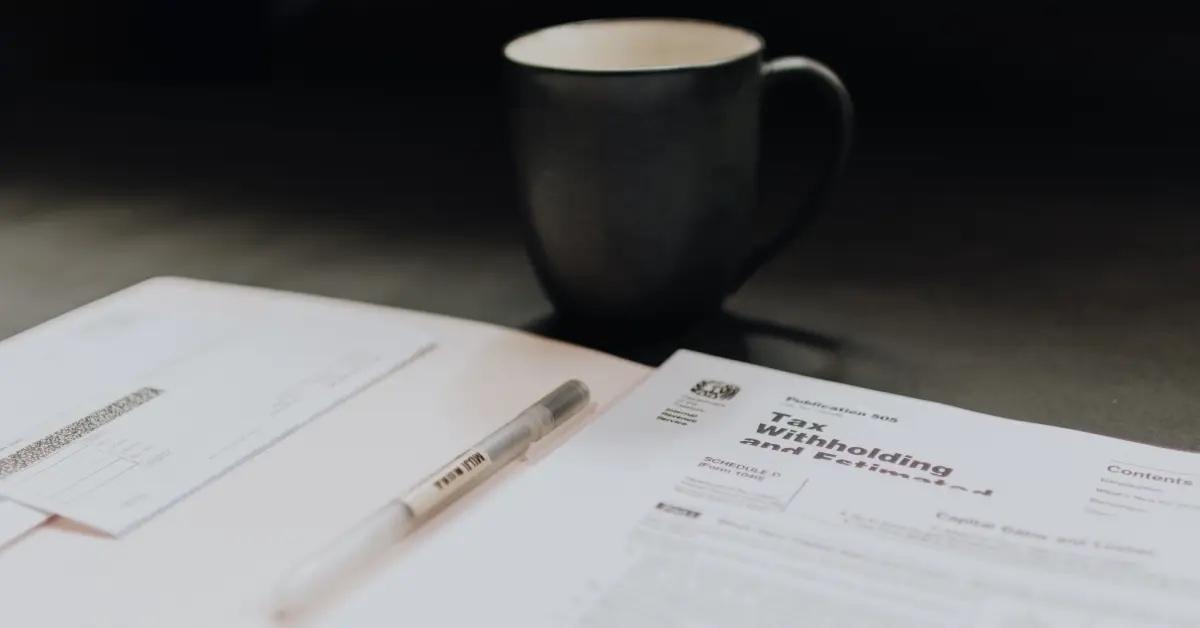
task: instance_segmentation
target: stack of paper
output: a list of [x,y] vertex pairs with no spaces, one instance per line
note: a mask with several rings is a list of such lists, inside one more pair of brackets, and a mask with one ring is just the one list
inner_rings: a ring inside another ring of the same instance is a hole
[[219,291],[198,290],[187,282],[157,279],[75,311],[0,344],[0,398],[5,400],[5,417],[0,423],[0,494],[12,501],[0,503],[0,544],[28,530],[50,514],[60,515],[109,534],[119,536],[335,405],[396,370],[432,346],[430,338],[420,331],[396,325],[395,319],[370,309],[351,309],[306,298],[299,308],[293,296],[268,293],[232,309]]

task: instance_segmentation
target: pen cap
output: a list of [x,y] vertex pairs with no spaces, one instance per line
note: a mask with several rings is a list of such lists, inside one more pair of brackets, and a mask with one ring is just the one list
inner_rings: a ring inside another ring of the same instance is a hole
[[586,384],[578,380],[572,379],[561,385],[537,402],[536,406],[541,406],[550,412],[550,424],[546,427],[551,430],[564,420],[571,416],[589,402],[590,392]]

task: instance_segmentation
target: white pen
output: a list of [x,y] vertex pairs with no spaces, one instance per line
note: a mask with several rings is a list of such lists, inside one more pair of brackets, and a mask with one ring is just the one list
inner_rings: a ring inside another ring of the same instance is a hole
[[590,394],[586,384],[570,379],[500,428],[334,540],[328,545],[299,563],[285,574],[277,593],[277,611],[283,615],[299,611],[343,574],[399,541],[421,523],[434,515],[467,491],[525,452],[531,444],[544,436],[588,403]]

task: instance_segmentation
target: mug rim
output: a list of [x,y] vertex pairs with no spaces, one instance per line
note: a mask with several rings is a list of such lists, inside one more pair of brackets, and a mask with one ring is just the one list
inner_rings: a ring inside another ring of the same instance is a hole
[[[538,70],[571,74],[609,75],[648,74],[697,70],[722,66],[761,55],[765,46],[765,40],[758,32],[740,26],[701,18],[673,17],[610,17],[594,18],[558,23],[523,32],[508,40],[502,48],[502,53],[506,61],[514,65]],[[628,22],[670,22],[708,25],[741,32],[754,40],[756,44],[754,48],[746,52],[703,62],[676,64],[652,65],[642,67],[620,68],[599,68],[565,67],[515,59],[510,55],[510,49],[514,43],[527,37],[557,28],[593,24],[627,23]]]

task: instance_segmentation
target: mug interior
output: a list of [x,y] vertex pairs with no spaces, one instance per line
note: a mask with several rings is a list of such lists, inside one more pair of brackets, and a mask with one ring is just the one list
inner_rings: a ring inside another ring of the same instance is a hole
[[707,21],[663,18],[627,18],[584,21],[553,26],[521,36],[506,45],[504,53],[509,60],[519,64],[561,70],[589,72],[618,72],[672,69],[716,65],[757,53],[762,49],[762,41],[756,34],[743,29]]

